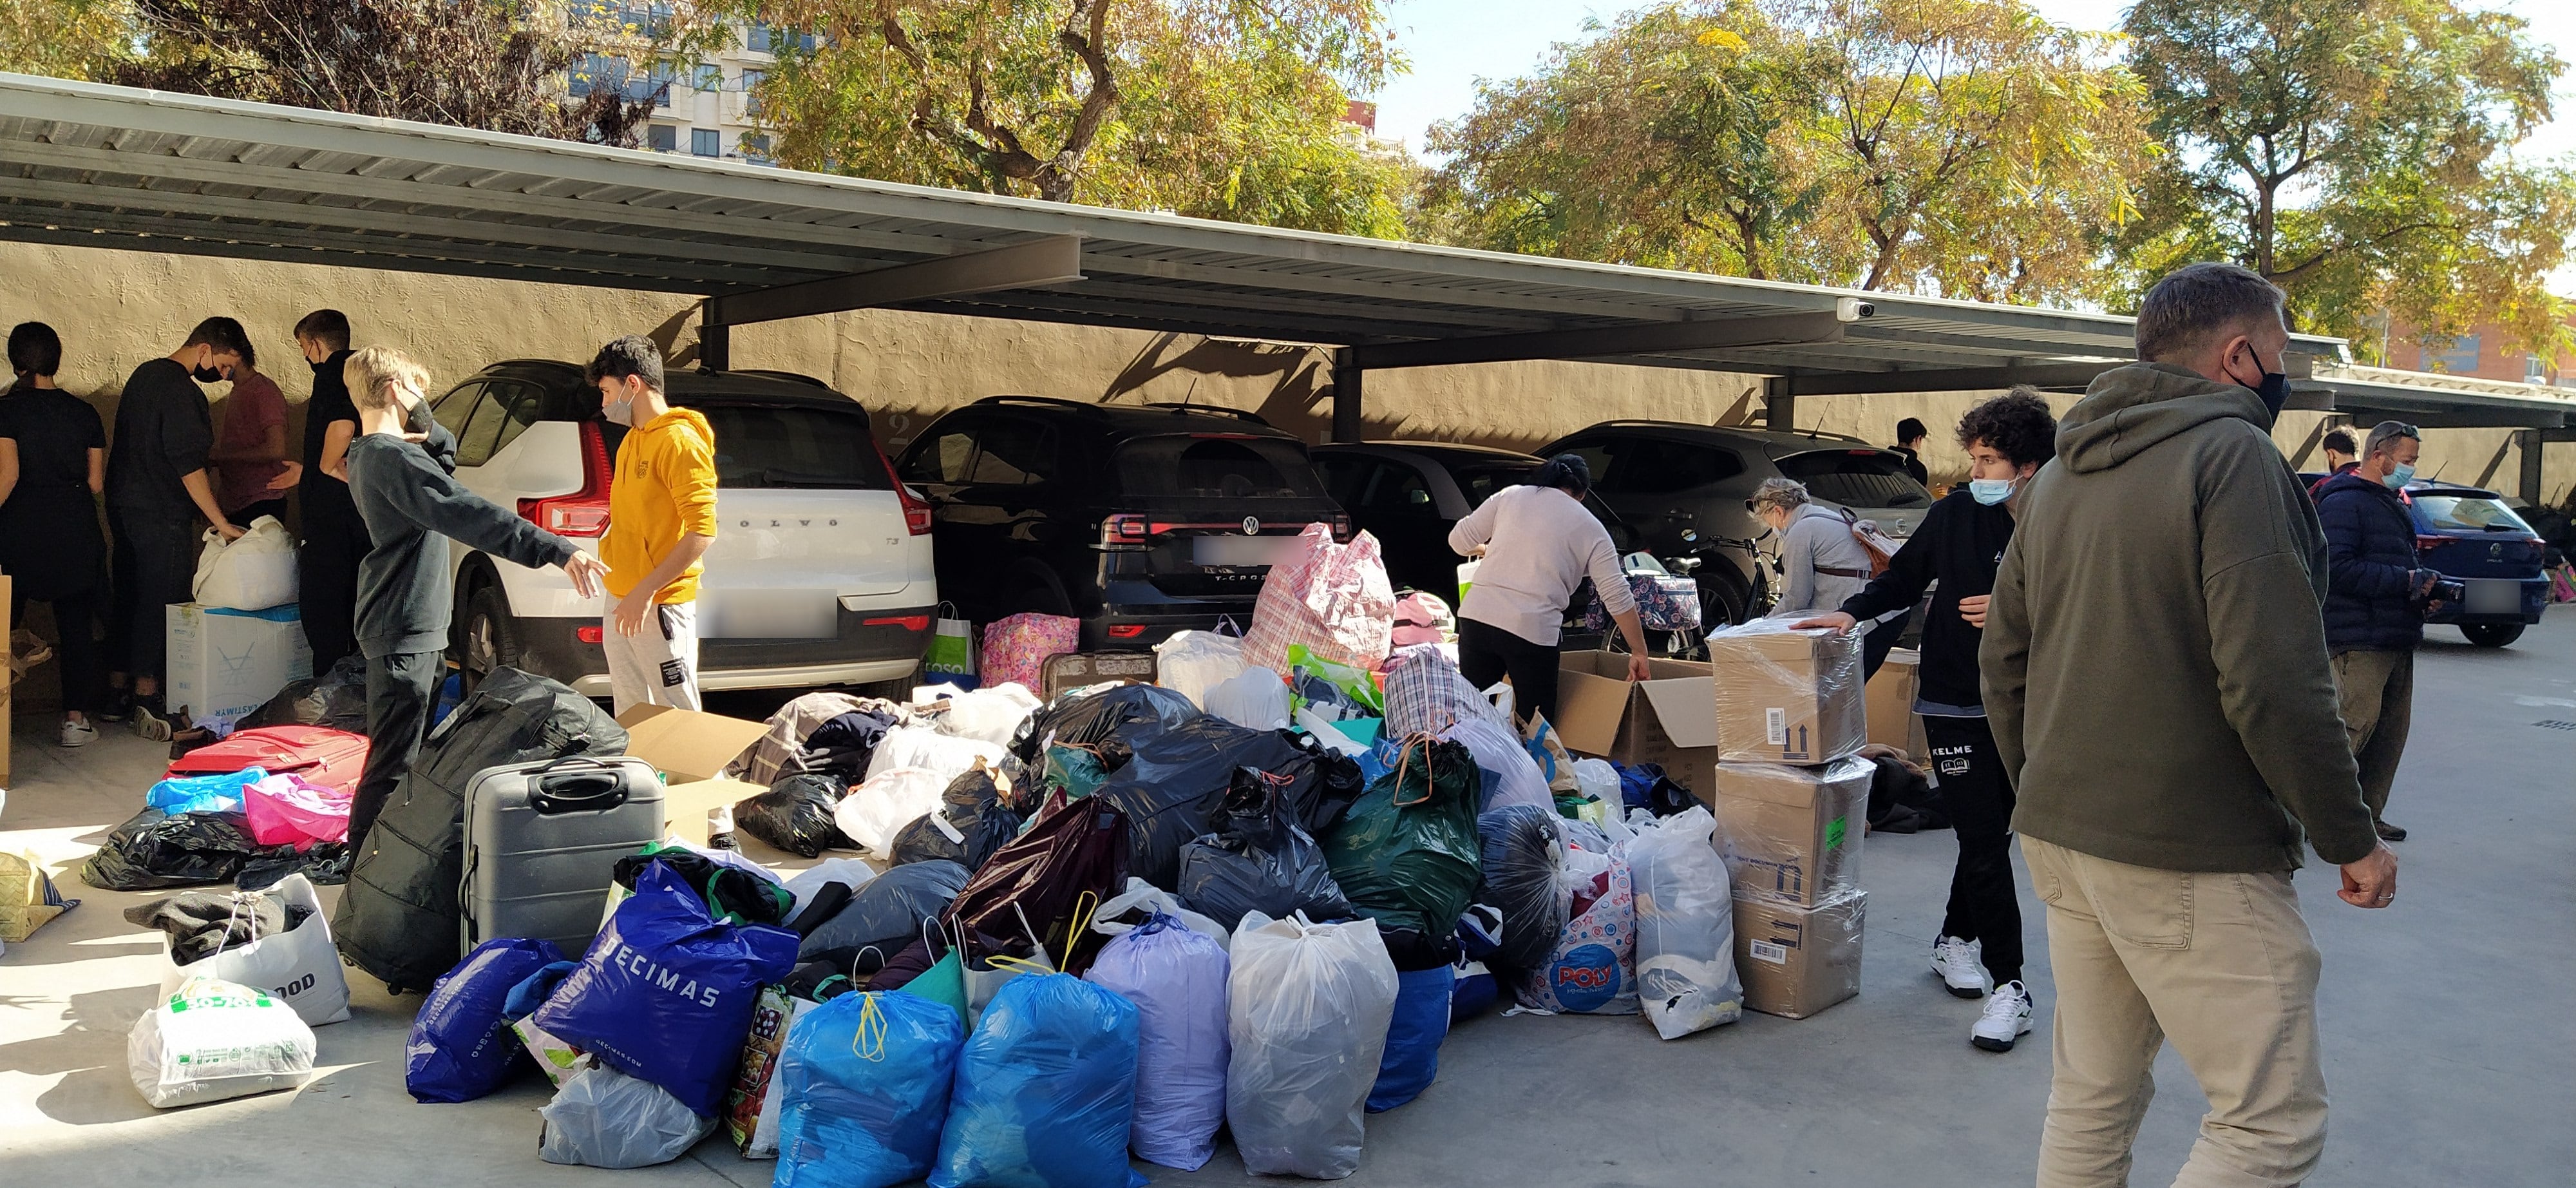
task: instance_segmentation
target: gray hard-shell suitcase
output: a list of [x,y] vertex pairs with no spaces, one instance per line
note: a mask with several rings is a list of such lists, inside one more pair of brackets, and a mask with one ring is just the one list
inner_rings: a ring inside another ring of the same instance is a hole
[[570,958],[584,954],[599,928],[616,861],[662,839],[664,828],[663,786],[653,766],[637,758],[581,756],[496,767],[481,771],[468,786],[465,798],[467,833],[460,898],[464,906],[461,942],[464,951],[495,937],[547,938]]

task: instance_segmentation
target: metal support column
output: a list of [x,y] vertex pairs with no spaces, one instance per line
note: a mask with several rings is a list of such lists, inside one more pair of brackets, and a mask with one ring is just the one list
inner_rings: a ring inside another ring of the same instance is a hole
[[1333,358],[1333,396],[1331,440],[1338,443],[1355,443],[1363,440],[1364,368],[1358,364],[1353,349],[1346,347],[1335,350]]
[[2539,429],[2525,429],[2513,434],[2519,453],[2519,494],[2530,505],[2536,508],[2541,504],[2544,493],[2543,464],[2546,435]]
[[1772,377],[1765,380],[1765,427],[1774,431],[1789,431],[1795,428],[1794,419],[1796,396],[1789,377]]
[[702,305],[699,338],[698,367],[703,371],[722,371],[730,369],[730,325],[706,321],[706,308]]

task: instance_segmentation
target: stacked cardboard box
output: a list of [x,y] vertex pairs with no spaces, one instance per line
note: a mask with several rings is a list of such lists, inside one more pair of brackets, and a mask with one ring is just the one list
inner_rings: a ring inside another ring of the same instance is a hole
[[1738,967],[1751,1009],[1791,1018],[1805,1018],[1857,993],[1866,897],[1857,881],[1872,766],[1851,756],[1869,741],[1858,636],[1819,630],[1795,631],[1772,619],[1714,635],[1709,640],[1718,762],[1706,798],[1715,812],[1734,884]]

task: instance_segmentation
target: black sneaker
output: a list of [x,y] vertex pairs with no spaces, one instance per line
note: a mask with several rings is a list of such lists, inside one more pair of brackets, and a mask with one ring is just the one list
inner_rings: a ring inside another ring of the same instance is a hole
[[111,688],[107,694],[106,703],[94,716],[99,720],[111,722],[125,722],[132,716],[133,698],[130,688]]
[[2408,836],[2408,830],[2383,821],[2379,821],[2374,823],[2377,836],[2384,841],[2393,842],[2405,841]]

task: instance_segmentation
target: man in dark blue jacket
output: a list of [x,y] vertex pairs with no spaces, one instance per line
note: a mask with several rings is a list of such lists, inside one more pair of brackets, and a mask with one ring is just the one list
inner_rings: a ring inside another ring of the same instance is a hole
[[2414,522],[2400,492],[2412,478],[2421,443],[2415,426],[2389,420],[2372,429],[2355,470],[2330,477],[2317,490],[2319,515],[2328,545],[2331,584],[2322,610],[2344,721],[2379,837],[2392,842],[2405,839],[2406,831],[2382,819],[2410,725],[2414,652],[2421,640],[2427,597],[2439,575],[2420,566]]

